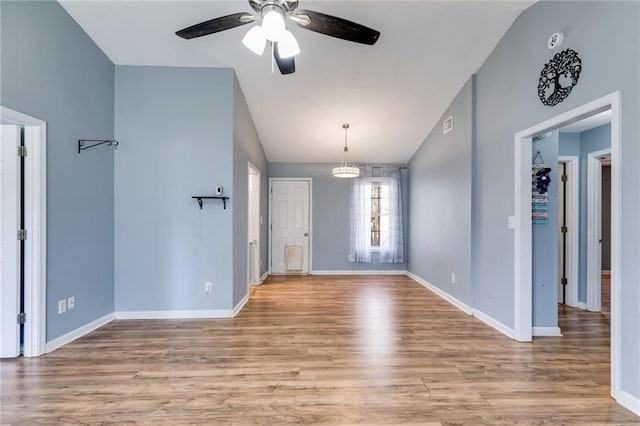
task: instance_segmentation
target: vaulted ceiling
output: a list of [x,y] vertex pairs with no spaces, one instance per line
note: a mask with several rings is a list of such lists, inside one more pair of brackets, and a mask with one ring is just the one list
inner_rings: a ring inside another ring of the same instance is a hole
[[344,138],[342,123],[350,123],[349,137],[350,155],[357,162],[407,162],[438,121],[451,101],[467,80],[479,68],[517,16],[534,2],[496,1],[300,1],[300,7],[348,19],[381,31],[379,42],[373,46],[355,44],[302,29],[288,20],[287,25],[300,44],[301,52],[296,58],[296,73],[284,76],[273,72],[270,55],[257,56],[242,45],[241,40],[252,24],[192,40],[184,40],[174,35],[175,31],[199,22],[236,12],[252,12],[247,1],[128,1],[60,0],[61,4],[116,65],[192,66],[197,67],[230,67],[235,69],[268,159],[273,162],[339,162]]

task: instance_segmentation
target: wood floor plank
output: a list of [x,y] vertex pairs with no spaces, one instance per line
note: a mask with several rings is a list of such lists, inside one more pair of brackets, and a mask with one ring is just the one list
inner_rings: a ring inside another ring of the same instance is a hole
[[464,313],[404,276],[273,277],[251,291],[251,299],[236,318],[209,320],[118,320],[52,353],[36,359],[20,359],[0,361],[0,424],[77,424],[264,425],[297,424],[340,425],[469,425],[640,424],[640,418],[622,407],[609,396],[609,317],[565,307],[558,308],[563,337],[534,338],[533,343],[517,343]]

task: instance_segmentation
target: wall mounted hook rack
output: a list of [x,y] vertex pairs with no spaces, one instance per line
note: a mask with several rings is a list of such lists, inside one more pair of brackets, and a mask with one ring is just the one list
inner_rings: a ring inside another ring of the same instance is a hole
[[[98,146],[106,144],[108,146],[113,146],[116,150],[120,142],[115,140],[93,139],[82,139],[78,141],[78,153],[84,150],[92,148]],[[86,143],[93,143],[87,146]]]

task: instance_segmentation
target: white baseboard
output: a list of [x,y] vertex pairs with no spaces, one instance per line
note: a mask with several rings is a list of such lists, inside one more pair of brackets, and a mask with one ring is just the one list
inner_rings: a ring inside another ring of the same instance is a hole
[[310,273],[313,275],[406,275],[408,271],[404,270],[314,270]]
[[262,284],[270,274],[269,270],[268,272],[267,270],[261,277],[259,283],[257,284]]
[[176,311],[172,310],[160,311],[119,311],[115,312],[115,318],[118,320],[145,319],[204,319],[227,318],[232,318],[234,315],[234,310],[230,309],[222,310],[196,310]]
[[430,283],[414,274],[410,272],[407,272],[407,276],[433,292],[437,295],[446,300],[467,314],[476,317],[476,318],[512,339],[516,338],[514,330],[501,322],[482,312],[469,306]]
[[587,310],[587,304],[583,302],[578,302],[577,307],[578,308],[583,310]]
[[464,303],[452,296],[430,283],[416,275],[410,272],[406,272],[407,276],[428,289],[469,315],[473,315],[474,310],[470,307]]
[[613,396],[618,403],[634,413],[640,417],[640,398],[635,397],[627,392],[622,390],[618,390]]
[[45,353],[49,353],[79,338],[84,336],[116,319],[114,313],[110,313],[85,325],[78,328],[46,343],[45,348]]
[[233,312],[233,317],[237,316],[238,312],[239,313],[249,300],[249,298],[248,294],[243,297],[243,299],[234,307]]
[[558,337],[562,336],[561,329],[558,327],[533,327],[532,334],[534,336],[558,336]]
[[473,311],[473,316],[498,331],[502,333],[511,339],[515,339],[515,333],[514,329],[509,327],[503,323],[477,309]]

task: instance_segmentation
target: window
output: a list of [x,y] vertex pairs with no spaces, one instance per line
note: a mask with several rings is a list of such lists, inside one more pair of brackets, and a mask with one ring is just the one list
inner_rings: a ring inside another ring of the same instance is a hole
[[398,167],[378,167],[375,174],[371,166],[362,167],[360,178],[353,179],[352,183],[351,206],[351,246],[349,256],[349,260],[353,262],[371,262],[371,252],[380,252],[379,258],[381,263],[404,263],[404,252],[402,226],[402,203],[400,183],[400,172]]
[[370,245],[372,248],[387,247],[389,244],[389,185],[378,181],[373,181],[371,184],[371,220]]

